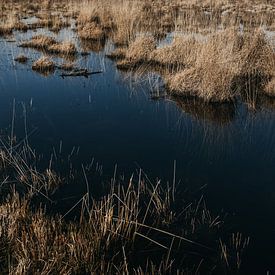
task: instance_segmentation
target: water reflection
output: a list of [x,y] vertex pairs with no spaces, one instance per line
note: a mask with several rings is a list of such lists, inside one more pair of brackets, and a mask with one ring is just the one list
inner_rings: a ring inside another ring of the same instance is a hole
[[171,99],[176,102],[177,105],[182,111],[192,115],[195,118],[199,120],[205,120],[213,122],[219,125],[227,124],[233,121],[235,117],[236,113],[236,105],[228,103],[221,104],[211,103],[207,103],[197,99],[192,98],[172,97]]

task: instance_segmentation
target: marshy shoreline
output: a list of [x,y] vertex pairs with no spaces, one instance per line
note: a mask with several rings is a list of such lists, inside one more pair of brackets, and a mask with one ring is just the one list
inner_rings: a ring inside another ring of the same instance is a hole
[[[84,77],[99,73],[105,75],[104,65],[98,69],[92,62],[85,68],[80,60],[87,60],[92,53],[97,53],[110,60],[129,83],[133,79],[142,83],[144,75],[150,85],[151,99],[171,101],[184,113],[195,119],[210,122],[224,129],[234,121],[239,104],[251,113],[262,108],[273,111],[275,104],[275,5],[270,1],[228,1],[224,0],[212,1],[159,0],[154,1],[124,0],[74,0],[70,1],[44,0],[39,1],[25,0],[3,0],[0,4],[0,37],[4,42],[2,47],[8,47],[12,40],[16,45],[16,55],[9,56],[13,68],[29,69],[45,77],[57,74],[69,81],[71,76]],[[211,274],[241,274],[246,253],[249,249],[250,237],[232,230],[232,224],[228,225],[222,214],[212,213],[207,206],[207,195],[192,196],[176,189],[176,178],[169,183],[149,179],[141,169],[129,178],[114,176],[103,183],[92,178],[88,166],[82,165],[77,171],[73,168],[64,176],[55,168],[53,159],[45,160],[47,167],[39,167],[40,158],[29,143],[27,137],[15,145],[13,132],[6,142],[1,136],[0,155],[1,186],[0,191],[0,273],[9,274]],[[55,194],[68,184],[79,184],[85,187],[86,192],[66,209],[57,209],[58,199]],[[105,185],[99,195],[91,187]],[[157,76],[157,82],[151,75]],[[89,94],[89,103],[93,100]]]
[[[11,146],[1,139],[0,163],[1,169],[0,237],[1,246],[0,255],[1,273],[18,274],[36,273],[47,274],[89,274],[93,273],[108,274],[183,274],[202,272],[217,274],[236,272],[241,269],[242,257],[250,241],[250,237],[244,237],[241,233],[228,231],[221,216],[212,214],[207,208],[203,195],[197,200],[191,199],[190,195],[178,192],[174,182],[164,188],[160,181],[151,182],[141,169],[139,175],[130,177],[129,181],[113,177],[105,187],[104,195],[95,195],[90,189],[88,169],[83,166],[83,180],[87,191],[70,209],[54,212],[51,209],[55,203],[54,195],[57,190],[71,181],[60,176],[50,167],[55,165],[50,159],[48,168],[44,171],[38,169],[39,159],[27,144]],[[76,180],[73,184],[79,184],[79,178],[75,175]]]

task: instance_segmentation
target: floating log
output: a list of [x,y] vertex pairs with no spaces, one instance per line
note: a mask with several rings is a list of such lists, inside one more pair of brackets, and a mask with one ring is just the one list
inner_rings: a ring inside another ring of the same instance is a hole
[[72,77],[81,76],[88,77],[90,75],[96,74],[103,73],[103,71],[98,71],[90,72],[86,69],[80,69],[78,70],[74,70],[70,72],[66,73],[62,73],[61,76],[62,77]]

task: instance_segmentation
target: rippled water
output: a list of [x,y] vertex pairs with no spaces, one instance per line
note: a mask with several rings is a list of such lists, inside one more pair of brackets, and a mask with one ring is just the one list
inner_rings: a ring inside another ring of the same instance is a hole
[[[13,106],[15,106],[15,131],[19,140],[27,134],[31,145],[40,153],[50,157],[53,151],[65,157],[71,154],[81,163],[93,162],[102,165],[102,174],[111,177],[117,164],[117,173],[129,176],[141,167],[150,179],[161,178],[164,183],[172,180],[174,163],[176,163],[176,176],[179,188],[191,188],[195,192],[203,187],[207,203],[214,212],[224,211],[231,216],[229,226],[251,236],[252,242],[247,256],[248,269],[257,272],[275,269],[274,259],[275,223],[274,219],[275,199],[275,102],[264,98],[255,111],[250,111],[244,103],[233,106],[207,106],[192,100],[177,102],[170,99],[150,100],[150,86],[146,77],[141,81],[134,82],[127,74],[117,71],[113,62],[105,58],[103,52],[92,53],[88,56],[80,56],[76,63],[95,71],[103,69],[103,74],[93,75],[88,78],[61,78],[58,71],[47,77],[31,71],[31,61],[25,65],[14,63],[12,58],[23,52],[34,59],[42,55],[34,50],[17,48],[17,44],[0,39],[0,127],[2,135],[10,134]],[[67,188],[62,195],[71,196],[80,192],[81,188],[77,186]],[[63,30],[59,35],[60,39],[75,36],[70,30]],[[16,35],[18,41],[31,37],[32,32]]]

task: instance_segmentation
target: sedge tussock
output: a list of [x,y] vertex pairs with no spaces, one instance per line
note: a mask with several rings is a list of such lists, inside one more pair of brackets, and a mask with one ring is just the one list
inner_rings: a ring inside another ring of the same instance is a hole
[[84,26],[79,28],[78,33],[78,35],[80,39],[89,40],[96,40],[94,41],[103,40],[105,36],[105,35],[104,31],[101,26],[93,22],[92,23],[88,23],[88,24]]
[[[263,33],[259,32],[253,33],[248,36],[240,34],[231,29],[215,34],[207,39],[207,41],[203,42],[196,56],[196,60],[192,66],[173,75],[167,75],[167,85],[172,93],[186,95],[190,95],[204,99],[206,101],[220,102],[229,101],[235,98],[239,95],[251,93],[251,92],[261,90],[267,83],[274,70],[275,59],[274,50]],[[246,91],[249,86],[250,91]]]
[[174,66],[172,67],[181,66],[187,66],[187,67],[195,63],[197,53],[199,49],[199,42],[192,35],[191,37],[174,37],[173,41],[170,45],[159,48],[152,52],[151,59],[159,64],[167,66]]
[[26,47],[40,49],[47,49],[51,46],[55,44],[57,44],[56,40],[52,37],[44,35],[35,35],[37,36],[33,36],[29,41],[22,42],[20,45],[20,47]]
[[13,25],[3,25],[1,26],[0,24],[0,36],[3,36],[12,34],[13,30]]
[[53,53],[59,54],[72,55],[76,54],[77,52],[76,46],[71,42],[62,42],[60,43],[56,43],[52,45],[49,46],[47,50],[48,52]]
[[54,70],[55,66],[54,62],[48,57],[46,56],[42,56],[42,57],[35,61],[32,66],[32,69],[39,72],[49,72]]
[[58,42],[52,37],[44,35],[36,35],[38,36],[34,36],[29,40],[24,42],[19,45],[20,47],[33,48],[43,50],[47,52],[48,53],[62,54],[69,55],[73,55],[77,53],[77,51],[76,47],[73,43],[68,41]]
[[135,66],[139,64],[145,63],[150,61],[150,57],[152,52],[156,49],[156,42],[153,36],[143,35],[138,37],[134,40],[134,41],[130,43],[129,47],[126,51],[125,55],[125,59],[117,63],[117,67],[122,69],[123,68],[132,67],[130,66]]

